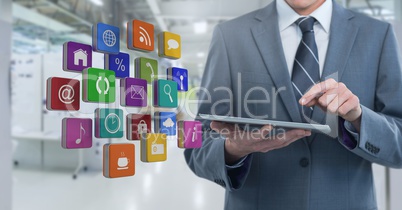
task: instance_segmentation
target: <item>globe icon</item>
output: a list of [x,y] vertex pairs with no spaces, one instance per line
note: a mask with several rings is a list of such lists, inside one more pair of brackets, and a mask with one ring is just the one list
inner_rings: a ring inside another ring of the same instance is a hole
[[103,42],[109,47],[111,47],[115,45],[116,43],[116,39],[117,39],[115,34],[114,32],[110,30],[106,30],[105,32],[104,30],[103,37]]

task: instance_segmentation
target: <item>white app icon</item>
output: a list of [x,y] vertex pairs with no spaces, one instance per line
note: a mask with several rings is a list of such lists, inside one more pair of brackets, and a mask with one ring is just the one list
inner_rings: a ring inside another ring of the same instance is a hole
[[106,87],[103,93],[102,92],[101,88],[100,87],[100,82],[102,81],[102,77],[100,76],[99,76],[96,83],[96,88],[98,93],[100,94],[104,94],[104,95],[108,94],[109,88],[110,90],[110,85],[109,81],[105,76],[103,79],[104,83],[105,81]]
[[86,131],[82,125],[82,123],[80,123],[80,137],[76,139],[75,143],[78,145],[79,144],[82,142],[82,135],[81,131],[83,131],[84,136],[86,133]]
[[151,78],[154,78],[154,70],[152,66],[148,61],[146,64],[146,65],[149,69],[150,67],[151,73]]
[[174,126],[175,124],[173,120],[169,117],[170,118],[168,118],[162,123],[164,127],[170,128]]
[[150,46],[152,46],[152,42],[148,32],[142,27],[141,26],[139,27],[140,31],[139,33],[140,33],[139,41],[142,43],[145,42],[145,45]]
[[82,49],[79,49],[73,52],[74,56],[74,65],[80,65],[80,61],[82,61],[82,66],[87,66],[87,60],[88,56],[87,52]]
[[116,40],[117,40],[116,36],[114,32],[110,30],[105,30],[103,34],[103,41],[108,47],[112,47],[116,44]]
[[144,100],[145,98],[145,91],[143,86],[133,85],[131,85],[131,99],[139,99]]
[[108,132],[112,134],[117,133],[119,130],[121,126],[120,123],[120,118],[117,114],[113,113],[110,113],[105,119],[105,127]]
[[128,165],[130,161],[130,159],[126,157],[125,158],[125,153],[123,152],[121,152],[121,157],[118,158],[118,160],[117,164],[118,162],[117,166],[118,164],[117,170],[127,170],[129,168]]
[[180,87],[179,85],[180,90],[184,90],[184,80],[187,79],[187,75],[184,71],[182,74],[179,72],[178,73],[177,71],[176,76],[178,76],[180,80]]
[[171,103],[173,103],[173,99],[171,95],[172,90],[170,86],[167,84],[165,84],[164,86],[164,90],[163,88],[165,94],[169,96],[169,99]]
[[74,102],[74,98],[75,94],[73,87],[70,85],[65,85],[61,86],[58,92],[58,96],[60,101],[65,104],[70,104]]
[[179,44],[178,41],[177,41],[174,39],[169,39],[167,43],[168,45],[168,50],[174,50],[179,48]]
[[164,154],[164,145],[162,144],[153,144],[152,147],[151,154],[154,155],[159,155]]
[[147,133],[147,125],[145,121],[143,120],[142,119],[138,125],[138,130],[137,130],[139,134]]

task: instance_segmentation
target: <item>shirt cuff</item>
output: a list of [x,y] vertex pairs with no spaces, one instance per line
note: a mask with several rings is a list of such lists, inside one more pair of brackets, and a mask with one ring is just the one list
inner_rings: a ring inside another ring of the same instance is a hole
[[235,189],[239,189],[244,181],[247,174],[248,169],[250,166],[251,155],[247,155],[241,159],[236,163],[233,165],[226,165],[227,173],[229,177],[229,179],[234,190]]
[[352,124],[348,121],[345,121],[344,124],[345,129],[347,130],[349,134],[350,134],[355,138],[353,139],[357,140],[360,138],[359,135],[359,134]]
[[350,122],[346,121],[342,118],[339,117],[339,129],[342,135],[342,143],[347,147],[352,150],[356,148],[358,139],[359,139],[359,135],[356,130]]
[[248,155],[242,158],[236,163],[232,165],[227,165],[226,163],[226,168],[229,169],[234,169],[239,168],[243,166],[246,159],[247,159]]

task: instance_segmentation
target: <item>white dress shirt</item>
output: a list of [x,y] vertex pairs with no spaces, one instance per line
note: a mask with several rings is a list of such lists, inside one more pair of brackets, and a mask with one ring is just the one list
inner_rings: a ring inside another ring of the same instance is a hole
[[[279,27],[282,44],[290,76],[292,73],[295,56],[302,37],[302,33],[299,27],[295,23],[295,21],[304,16],[298,14],[283,0],[277,0],[276,5],[278,13]],[[318,50],[319,59],[320,77],[322,74],[324,65],[329,41],[329,34],[330,26],[332,15],[332,0],[326,0],[320,7],[310,14],[310,16],[314,17],[317,21],[314,26],[315,37]],[[241,167],[244,163],[248,156],[248,155],[241,159],[233,165],[226,165],[228,170],[235,169]]]
[[[295,23],[295,21],[304,16],[302,16],[297,13],[283,0],[277,0],[276,5],[278,14],[279,26],[280,34],[285,57],[288,68],[289,74],[292,75],[294,61],[298,47],[302,37],[302,33],[299,27]],[[332,0],[326,0],[322,5],[309,15],[313,17],[317,20],[314,25],[315,40],[317,45],[319,61],[320,77],[322,74],[324,65],[329,41],[330,31],[330,26],[332,15]]]

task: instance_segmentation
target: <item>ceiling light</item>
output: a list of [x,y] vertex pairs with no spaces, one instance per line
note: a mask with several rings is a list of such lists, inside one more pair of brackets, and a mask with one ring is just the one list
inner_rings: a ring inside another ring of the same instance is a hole
[[207,32],[208,23],[205,21],[198,21],[200,22],[195,22],[193,26],[194,28],[194,33],[197,34],[203,34]]
[[197,55],[197,57],[201,57],[200,58],[205,56],[205,53],[203,52],[198,52]]
[[90,0],[92,3],[98,6],[103,6],[103,1],[101,0]]

